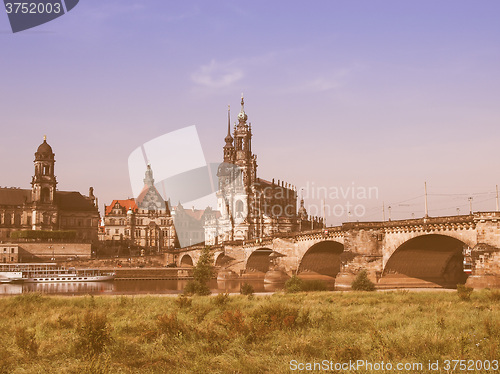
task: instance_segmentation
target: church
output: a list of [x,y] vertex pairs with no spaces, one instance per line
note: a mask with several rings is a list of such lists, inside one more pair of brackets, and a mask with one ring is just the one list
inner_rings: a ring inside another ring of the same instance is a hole
[[34,172],[31,183],[31,189],[23,189],[15,187],[0,187],[0,242],[20,242],[41,241],[72,242],[91,243],[97,240],[99,219],[97,200],[93,193],[93,187],[89,188],[89,197],[75,191],[57,191],[57,180],[55,174],[55,154],[44,136],[44,140],[35,153]]
[[230,110],[228,110],[228,124],[223,151],[223,160],[218,169],[217,211],[221,213],[219,218],[215,214],[207,216],[205,224],[205,242],[208,246],[226,241],[247,240],[293,232],[304,229],[321,227],[321,220],[313,217],[308,218],[303,199],[297,211],[297,187],[283,181],[267,180],[257,177],[257,157],[252,151],[252,127],[244,108],[244,98],[241,97],[241,109],[237,117],[238,121],[234,126],[233,134],[231,134],[231,127]]

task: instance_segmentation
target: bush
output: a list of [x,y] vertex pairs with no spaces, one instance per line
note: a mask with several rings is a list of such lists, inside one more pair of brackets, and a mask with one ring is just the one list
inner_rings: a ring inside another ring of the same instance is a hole
[[190,308],[192,305],[192,300],[185,295],[181,294],[176,299],[176,303],[179,307],[180,308]]
[[276,330],[280,330],[291,329],[306,326],[309,322],[309,310],[303,310],[298,307],[279,304],[269,304],[261,307],[254,311],[252,314],[253,323],[259,333],[264,333]]
[[489,294],[489,296],[490,300],[495,301],[500,301],[500,290],[491,290]]
[[252,296],[254,293],[254,288],[251,284],[244,282],[240,287],[240,293],[241,295],[245,295]]
[[184,295],[202,295],[202,296],[211,294],[210,288],[205,284],[203,284],[195,280],[190,280],[185,286],[183,291]]
[[161,315],[157,317],[157,326],[160,333],[163,334],[173,336],[181,336],[186,329],[184,325],[178,320],[177,315],[172,313],[173,314],[167,314]]
[[33,330],[28,330],[24,327],[20,327],[15,330],[15,338],[16,344],[22,351],[30,356],[37,356],[38,352],[38,344],[36,340],[35,331]]
[[320,280],[303,280],[295,275],[285,283],[285,292],[290,293],[300,292],[321,291],[326,291],[327,287],[324,281]]
[[458,284],[457,287],[457,293],[460,299],[465,301],[469,301],[471,297],[471,293],[473,292],[473,288],[467,287],[463,284]]
[[285,282],[285,292],[289,293],[293,293],[300,292],[303,290],[303,280],[299,278],[295,275],[292,276],[292,277]]
[[87,310],[86,314],[84,315],[83,320],[79,322],[76,332],[78,336],[77,347],[83,353],[90,356],[95,356],[101,354],[109,343],[112,341],[110,333],[110,329],[108,325],[106,315],[91,310]]
[[222,306],[228,303],[229,299],[229,294],[227,293],[220,293],[213,299],[213,303],[218,306]]
[[365,291],[374,291],[375,289],[375,285],[368,277],[367,271],[365,270],[361,270],[357,275],[355,279],[352,283],[351,286],[352,290]]

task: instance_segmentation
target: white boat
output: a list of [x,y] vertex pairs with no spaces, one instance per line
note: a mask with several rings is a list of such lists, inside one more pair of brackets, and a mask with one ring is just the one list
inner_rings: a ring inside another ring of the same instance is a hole
[[58,268],[56,263],[20,263],[16,264],[0,264],[0,279],[4,280],[4,283],[13,283],[17,282],[30,283],[42,283],[65,282],[85,282],[110,281],[115,278],[115,273],[111,272],[103,272],[98,269],[94,269]]

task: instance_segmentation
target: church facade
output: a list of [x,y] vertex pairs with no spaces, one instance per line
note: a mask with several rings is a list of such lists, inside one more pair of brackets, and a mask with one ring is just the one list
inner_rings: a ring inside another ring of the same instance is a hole
[[228,109],[228,126],[223,149],[223,160],[218,169],[217,209],[220,213],[220,217],[208,216],[205,223],[205,243],[211,245],[226,241],[254,239],[281,233],[288,233],[307,228],[316,228],[322,224],[319,219],[309,221],[302,199],[299,211],[297,209],[297,188],[291,184],[274,180],[270,181],[257,177],[257,157],[252,151],[252,127],[244,108],[244,98],[241,97],[241,109],[238,115],[238,120],[235,124],[233,134],[231,134],[231,126],[230,113]]
[[22,238],[25,242],[31,239],[42,240],[54,240],[63,241],[69,239],[73,242],[85,242],[89,243],[97,240],[99,220],[99,215],[96,198],[93,193],[93,188],[89,188],[89,197],[75,191],[58,191],[55,173],[55,154],[45,138],[43,142],[38,148],[35,154],[34,167],[34,174],[31,181],[31,189],[12,188],[0,188],[0,242],[10,242]]

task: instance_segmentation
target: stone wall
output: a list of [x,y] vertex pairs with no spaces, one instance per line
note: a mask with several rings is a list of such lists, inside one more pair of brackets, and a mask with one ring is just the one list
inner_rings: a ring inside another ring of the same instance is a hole
[[76,257],[83,259],[87,259],[91,257],[92,253],[90,243],[18,243],[19,247],[19,262],[27,262],[46,261],[55,258],[56,261],[65,260]]

